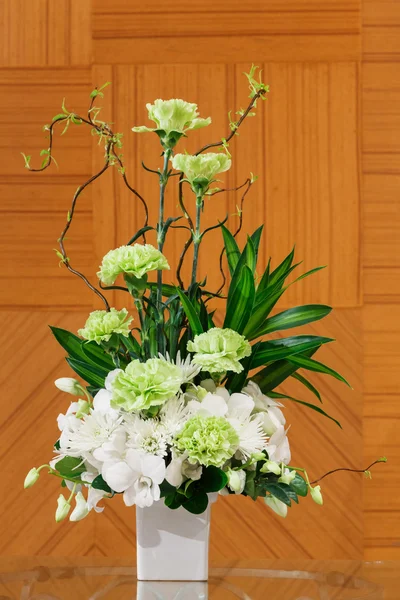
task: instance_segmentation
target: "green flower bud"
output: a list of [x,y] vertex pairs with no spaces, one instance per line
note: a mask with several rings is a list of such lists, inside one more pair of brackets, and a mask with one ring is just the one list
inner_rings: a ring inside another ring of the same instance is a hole
[[24,488],[26,489],[33,486],[39,478],[40,474],[38,469],[34,468],[32,468],[28,473],[24,481]]
[[60,522],[61,521],[67,517],[71,507],[70,503],[68,502],[62,494],[61,493],[57,501],[58,506],[56,511],[55,518],[56,522]]
[[267,460],[262,466],[260,470],[261,472],[266,473],[267,473],[271,472],[277,475],[281,475],[281,467],[277,462],[269,460]]
[[310,494],[313,500],[319,505],[323,505],[323,499],[321,491],[321,487],[318,485],[313,488],[310,485]]

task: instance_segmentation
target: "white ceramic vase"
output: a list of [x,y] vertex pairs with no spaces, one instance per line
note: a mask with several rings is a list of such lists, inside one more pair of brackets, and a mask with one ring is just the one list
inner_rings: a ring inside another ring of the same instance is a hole
[[208,581],[208,557],[211,505],[217,498],[217,494],[209,494],[209,504],[205,512],[199,515],[192,514],[181,507],[173,511],[165,506],[163,500],[154,503],[150,508],[136,508],[137,560],[137,580],[142,581]]

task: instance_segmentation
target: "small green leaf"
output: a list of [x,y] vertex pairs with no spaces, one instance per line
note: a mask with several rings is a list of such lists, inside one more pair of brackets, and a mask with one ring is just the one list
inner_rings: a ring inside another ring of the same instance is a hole
[[203,490],[208,493],[213,492],[218,492],[226,486],[228,482],[228,478],[225,472],[220,469],[212,465],[207,467],[203,468],[202,476],[198,484],[202,486]]
[[96,489],[104,491],[108,493],[112,493],[113,491],[107,483],[106,483],[101,475],[99,475],[92,481],[91,486],[95,489]]
[[127,244],[127,245],[131,245],[132,244],[140,237],[145,233],[148,231],[153,230],[154,230],[154,227],[150,226],[145,226],[138,230],[135,234],[129,241]]
[[277,483],[273,483],[263,482],[262,487],[264,491],[268,492],[279,500],[285,504],[290,507],[291,505],[291,497],[283,487]]
[[30,169],[30,165],[31,155],[25,155],[25,154],[21,152],[22,157],[23,156],[25,163],[25,168]]
[[79,478],[82,473],[86,471],[86,468],[82,459],[78,457],[74,457],[66,456],[59,461],[55,464],[55,468],[62,476],[70,478]]
[[52,120],[53,122],[66,119],[67,118],[66,114],[62,113],[55,115]]
[[297,472],[295,477],[290,484],[290,487],[295,491],[297,495],[302,497],[306,497],[308,492],[308,488],[307,484],[303,478]]
[[208,503],[208,497],[206,493],[199,492],[194,495],[190,498],[183,502],[182,506],[189,512],[193,514],[202,514],[207,509]]

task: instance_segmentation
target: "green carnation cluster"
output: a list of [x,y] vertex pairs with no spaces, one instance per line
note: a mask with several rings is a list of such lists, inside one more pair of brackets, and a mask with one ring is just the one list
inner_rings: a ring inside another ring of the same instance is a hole
[[216,175],[230,169],[231,165],[231,160],[225,153],[205,153],[200,155],[177,154],[171,159],[173,168],[183,172],[187,181],[189,182],[193,190],[197,194],[206,192],[211,182],[215,180]]
[[228,371],[239,373],[244,369],[239,360],[251,355],[251,346],[244,336],[229,328],[212,328],[206,332],[196,336],[193,341],[188,341],[187,348],[189,352],[194,353],[193,362],[201,367],[202,370],[217,374],[224,373]]
[[239,439],[235,430],[225,418],[212,416],[210,417],[196,415],[189,419],[186,423],[182,430],[175,439],[175,445],[177,449],[187,452],[189,462],[194,463],[198,462],[203,465],[208,466],[212,465],[220,467],[233,456],[237,449],[239,443]]
[[167,270],[170,268],[166,258],[162,253],[150,244],[135,244],[131,246],[122,246],[108,252],[104,257],[97,276],[106,285],[112,285],[115,281],[119,274],[123,273],[141,279],[147,272],[155,270]]
[[111,307],[110,311],[98,310],[91,312],[85,324],[84,328],[78,330],[78,334],[83,338],[90,341],[95,341],[99,343],[102,341],[109,341],[113,333],[120,334],[127,337],[130,332],[130,327],[133,317],[130,317],[126,308],[119,310]]
[[159,137],[164,148],[173,148],[181,137],[185,135],[186,131],[205,127],[211,123],[211,118],[198,118],[198,109],[197,104],[187,102],[181,99],[172,99],[168,100],[156,99],[154,104],[146,103],[149,119],[156,123],[156,128],[149,128],[145,126],[133,127],[132,131],[140,133],[145,132],[155,132]]
[[125,370],[118,373],[112,383],[112,399],[111,404],[113,408],[120,409],[130,412],[145,410],[164,404],[167,400],[176,395],[180,388],[183,378],[181,369],[177,366],[165,360],[157,358],[152,358],[143,363],[138,360],[134,360],[127,366]]

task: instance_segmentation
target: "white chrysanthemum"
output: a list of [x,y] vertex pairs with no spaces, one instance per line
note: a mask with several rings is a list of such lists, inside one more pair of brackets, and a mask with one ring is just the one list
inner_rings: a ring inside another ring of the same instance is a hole
[[124,425],[127,435],[127,447],[137,450],[144,453],[160,456],[165,456],[167,451],[167,439],[166,432],[162,424],[157,419],[143,419],[136,415],[127,415]]
[[126,438],[126,434],[124,429],[121,424],[123,418],[107,413],[99,412],[94,410],[81,420],[77,419],[69,423],[69,427],[63,430],[63,433],[60,439],[60,453],[65,456],[66,455],[83,458],[95,467],[99,467],[99,461],[102,462],[104,452],[108,455],[115,453],[120,454],[124,450]]
[[167,401],[162,408],[159,415],[160,420],[168,438],[169,439],[179,432],[191,415],[188,407],[182,397],[174,397]]
[[182,383],[188,383],[192,381],[199,373],[201,371],[201,367],[192,363],[190,355],[187,356],[186,359],[182,359],[181,356],[180,351],[178,351],[176,356],[176,360],[171,359],[168,351],[165,356],[159,353],[159,357],[164,360],[179,367],[182,373]]
[[262,422],[260,418],[256,416],[241,420],[237,419],[227,419],[235,429],[239,437],[239,446],[236,455],[237,458],[247,460],[251,455],[262,451],[266,446],[266,437],[263,428]]

